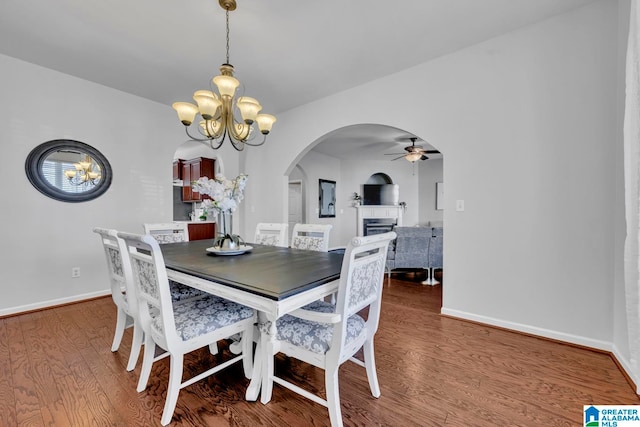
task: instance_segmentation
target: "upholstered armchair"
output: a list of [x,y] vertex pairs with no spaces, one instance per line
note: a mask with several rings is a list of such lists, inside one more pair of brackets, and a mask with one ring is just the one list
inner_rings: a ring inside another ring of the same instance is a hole
[[394,227],[397,236],[396,240],[390,244],[387,256],[386,269],[390,277],[391,270],[404,268],[411,269],[417,269],[421,268],[427,270],[427,279],[422,283],[427,284],[438,284],[432,278],[432,268],[442,268],[442,227]]
[[389,274],[391,270],[402,268],[428,268],[428,247],[431,236],[431,228],[423,227],[395,227],[394,230],[397,234],[397,238],[390,246],[387,257],[386,268]]

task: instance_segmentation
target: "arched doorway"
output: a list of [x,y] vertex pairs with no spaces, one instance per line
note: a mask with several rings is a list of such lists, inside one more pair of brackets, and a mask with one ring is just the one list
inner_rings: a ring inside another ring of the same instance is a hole
[[400,193],[399,202],[404,202],[405,206],[404,224],[411,226],[427,226],[434,224],[442,226],[444,212],[436,207],[437,183],[443,183],[443,154],[428,153],[426,159],[415,162],[409,162],[402,157],[406,147],[412,144],[410,138],[418,137],[414,145],[422,145],[425,150],[436,151],[436,147],[424,141],[420,137],[398,128],[377,124],[360,124],[340,128],[326,134],[311,143],[305,153],[296,160],[289,168],[289,180],[294,182],[298,170],[304,170],[306,174],[303,183],[307,190],[303,196],[306,213],[305,222],[326,222],[316,214],[316,204],[318,195],[313,192],[318,179],[329,179],[337,182],[337,193],[336,216],[333,224],[331,245],[337,246],[346,244],[349,239],[357,234],[356,213],[354,206],[354,194],[362,196],[363,186],[374,173],[384,173],[394,183],[398,184]]

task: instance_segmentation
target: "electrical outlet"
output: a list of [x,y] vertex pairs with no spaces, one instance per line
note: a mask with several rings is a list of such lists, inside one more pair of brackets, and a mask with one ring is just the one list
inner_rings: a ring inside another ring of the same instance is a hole
[[71,277],[74,278],[79,278],[80,276],[80,267],[74,267],[72,268]]

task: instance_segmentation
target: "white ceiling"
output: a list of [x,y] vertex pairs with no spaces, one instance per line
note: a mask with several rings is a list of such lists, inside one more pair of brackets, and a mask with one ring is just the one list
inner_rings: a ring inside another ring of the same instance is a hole
[[[248,96],[255,96],[264,107],[264,112],[276,114],[309,102],[424,62],[445,54],[587,4],[597,0],[405,0],[401,1],[349,0],[298,1],[294,0],[238,0],[238,9],[230,14],[231,35],[230,60]],[[194,90],[208,88],[211,77],[218,74],[218,68],[225,60],[225,16],[216,0],[1,0],[0,5],[0,53],[56,70],[168,105],[177,100],[190,101]],[[343,147],[346,137],[368,144],[410,136],[396,130],[364,140],[368,133],[351,129],[339,138]]]

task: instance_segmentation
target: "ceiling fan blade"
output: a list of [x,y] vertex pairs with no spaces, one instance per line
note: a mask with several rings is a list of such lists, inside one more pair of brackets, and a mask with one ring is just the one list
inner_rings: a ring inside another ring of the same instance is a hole
[[422,160],[427,160],[428,158],[427,156],[423,154],[421,158],[419,159]]
[[405,156],[405,155],[402,155],[393,159],[390,160],[393,161],[406,157]]
[[386,153],[383,155],[405,155],[405,153]]
[[436,150],[424,150],[421,152],[425,153],[430,154],[440,154],[440,151]]

